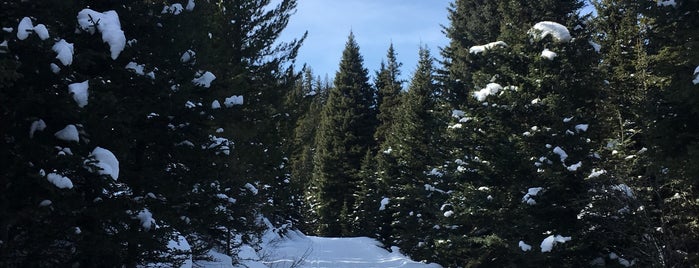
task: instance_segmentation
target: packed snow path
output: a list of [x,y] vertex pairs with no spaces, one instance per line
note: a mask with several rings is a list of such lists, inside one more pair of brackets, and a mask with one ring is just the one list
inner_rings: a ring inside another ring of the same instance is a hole
[[380,243],[373,239],[365,237],[345,238],[334,238],[307,236],[297,232],[289,232],[285,238],[272,243],[267,256],[264,257],[266,265],[270,267],[413,267],[417,268],[442,267],[436,264],[426,264],[413,261],[398,252],[397,248],[390,252],[380,247]]

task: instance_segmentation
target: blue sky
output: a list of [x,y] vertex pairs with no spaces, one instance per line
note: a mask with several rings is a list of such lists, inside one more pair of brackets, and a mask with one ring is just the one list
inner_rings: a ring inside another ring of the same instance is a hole
[[[309,34],[298,54],[297,63],[299,67],[305,62],[312,68],[315,74],[324,77],[326,73],[332,79],[336,73],[347,38],[350,31],[354,33],[364,59],[364,64],[372,77],[384,58],[391,41],[396,51],[399,62],[403,63],[401,70],[403,79],[408,81],[416,68],[419,46],[423,44],[430,48],[434,57],[440,60],[439,48],[446,46],[449,41],[442,32],[442,25],[449,26],[447,7],[453,0],[298,0],[297,12],[291,18],[289,24],[282,34],[281,40],[289,40],[300,37],[306,30]],[[591,12],[590,6],[583,13]]]
[[397,54],[398,60],[403,63],[402,72],[403,79],[409,79],[416,67],[420,43],[426,45],[431,49],[433,56],[439,57],[439,48],[448,44],[448,40],[442,32],[442,25],[448,25],[447,8],[452,0],[299,0],[296,14],[291,17],[289,24],[281,36],[281,40],[289,40],[301,36],[306,29],[309,35],[299,53],[297,60],[298,67],[306,62],[313,70],[315,74],[323,77],[327,73],[332,80],[337,70],[346,41],[350,31],[354,33],[364,59],[365,66],[373,77],[374,71],[379,68],[381,60],[385,58],[388,47],[392,41]]

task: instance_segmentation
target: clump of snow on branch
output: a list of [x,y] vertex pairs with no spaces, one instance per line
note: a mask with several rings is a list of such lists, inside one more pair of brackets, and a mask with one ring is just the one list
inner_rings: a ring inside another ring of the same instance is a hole
[[221,107],[220,102],[218,100],[214,100],[211,105],[211,109],[220,109]]
[[545,38],[546,36],[551,35],[555,41],[560,42],[568,42],[572,39],[569,31],[564,25],[554,22],[548,21],[537,22],[528,33],[536,38],[541,39]]
[[141,226],[147,231],[151,229],[153,224],[155,223],[155,221],[151,212],[146,208],[145,208],[137,214],[136,218],[139,219]]
[[524,195],[522,199],[522,202],[526,203],[529,205],[534,205],[537,203],[536,202],[533,198],[533,197],[538,195],[538,193],[544,188],[540,187],[535,187],[533,188],[529,188],[527,194]]
[[380,202],[379,212],[380,211],[386,210],[385,209],[387,204],[388,205],[390,203],[390,199],[388,197],[384,197]]
[[30,139],[33,138],[34,135],[36,131],[43,131],[47,126],[45,122],[41,119],[39,119],[31,123],[29,134]]
[[88,104],[88,95],[89,97],[88,91],[89,85],[88,80],[82,82],[70,84],[68,87],[70,93],[72,94],[73,98],[79,107],[82,108]]
[[196,53],[192,50],[190,49],[183,53],[180,59],[181,62],[186,63],[193,59],[196,55]]
[[185,8],[187,11],[191,11],[195,8],[195,4],[194,0],[188,0],[188,2]]
[[230,149],[231,143],[228,139],[221,137],[217,137],[213,135],[210,135],[209,138],[211,143],[205,148],[210,149],[216,149],[215,154],[218,155],[221,153],[228,155],[230,154]]
[[225,98],[224,105],[228,108],[229,108],[236,105],[242,105],[244,102],[243,96],[237,95],[232,96],[227,98]]
[[561,163],[562,162],[565,166],[565,161],[568,157],[568,154],[561,148],[557,146],[553,149],[553,153],[559,155]]
[[541,248],[541,252],[550,252],[555,244],[560,243],[564,243],[571,240],[571,237],[566,237],[559,235],[551,235],[549,236],[543,240],[540,246]]
[[519,241],[519,244],[518,245],[522,251],[527,252],[525,251],[529,251],[531,250],[531,246],[527,244],[523,241]]
[[126,40],[123,30],[122,32],[120,21],[117,12],[112,10],[101,13],[90,9],[84,9],[78,13],[78,24],[82,30],[87,31],[91,34],[94,34],[97,29],[102,35],[102,40],[110,46],[111,59],[116,59],[124,49],[126,44]]
[[586,132],[588,129],[589,125],[587,124],[579,124],[575,126],[575,130],[578,132]]
[[98,171],[99,174],[106,175],[110,176],[113,180],[117,180],[119,176],[119,162],[114,154],[110,151],[101,147],[97,147],[91,152],[90,157],[97,161],[94,165],[102,169]]
[[541,57],[549,60],[553,60],[557,55],[558,54],[548,49],[544,49],[541,54]]
[[699,84],[699,67],[698,65],[695,69],[693,74],[695,77],[692,82],[693,82],[694,86],[695,85]]
[[657,2],[657,6],[671,6],[676,7],[676,5],[677,5],[675,0],[662,0]]
[[17,39],[21,40],[25,40],[32,33],[36,33],[41,40],[45,40],[49,38],[49,34],[48,30],[45,25],[41,24],[34,26],[30,18],[25,16],[18,25]]
[[207,71],[203,73],[201,71],[196,74],[194,79],[192,81],[193,84],[207,88],[211,87],[210,86],[212,81],[216,79],[216,76],[212,73],[208,71]]
[[[71,65],[73,60],[74,48],[73,44],[67,42],[63,39],[61,39],[53,45],[52,50],[57,53],[56,59],[57,59],[65,66]],[[54,73],[58,73],[56,72],[54,71]]]
[[68,125],[63,129],[55,133],[54,136],[60,140],[66,141],[70,141],[79,142],[79,136],[78,131],[75,125],[69,124],[71,125]]
[[258,193],[258,189],[253,185],[249,183],[247,183],[243,186],[247,189],[254,195],[257,195]]
[[165,5],[161,13],[162,14],[170,14],[177,15],[181,14],[184,9],[182,5],[180,3],[176,3],[170,6],[166,5]]
[[494,83],[490,83],[486,85],[486,87],[480,90],[473,93],[473,95],[477,100],[482,102],[485,101],[486,97],[492,95],[494,95],[501,91],[503,88],[500,84]]
[[469,48],[469,53],[474,54],[479,54],[491,49],[499,47],[507,47],[506,43],[502,41],[495,41],[497,42],[493,42],[483,45],[473,46]]
[[62,189],[71,189],[73,188],[73,184],[71,180],[70,179],[59,174],[54,173],[50,173],[46,176],[48,181],[55,185],[57,188]]

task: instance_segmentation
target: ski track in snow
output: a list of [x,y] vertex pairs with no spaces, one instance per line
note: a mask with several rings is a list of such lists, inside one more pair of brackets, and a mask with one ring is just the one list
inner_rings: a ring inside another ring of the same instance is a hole
[[298,232],[289,232],[287,236],[270,248],[265,263],[271,267],[382,267],[437,268],[442,266],[435,264],[427,264],[413,261],[402,254],[394,247],[392,253],[380,247],[380,243],[373,239],[366,237],[337,238],[306,236]]

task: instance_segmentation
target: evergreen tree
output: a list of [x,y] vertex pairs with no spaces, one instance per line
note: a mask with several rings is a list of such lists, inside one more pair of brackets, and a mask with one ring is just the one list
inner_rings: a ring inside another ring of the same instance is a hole
[[432,259],[431,252],[433,248],[433,223],[437,217],[436,213],[442,203],[440,199],[444,198],[444,192],[435,187],[441,187],[429,174],[435,164],[435,149],[437,142],[439,124],[436,113],[436,86],[434,76],[433,60],[428,49],[423,47],[419,52],[419,61],[408,90],[398,109],[397,118],[385,143],[381,145],[381,152],[377,155],[379,166],[378,172],[379,180],[388,185],[389,211],[392,215],[391,230],[391,243],[412,254],[413,258],[424,259]]
[[378,109],[377,120],[378,118],[378,125],[374,135],[377,143],[381,143],[385,140],[389,130],[392,129],[392,125],[396,116],[395,113],[399,104],[402,87],[402,81],[399,79],[401,74],[400,69],[402,63],[397,62],[395,51],[392,44],[389,47],[386,58],[387,63],[382,62],[379,71],[376,72],[376,77],[374,85],[377,90],[377,96],[376,101]]
[[374,92],[368,82],[368,71],[363,66],[363,59],[359,52],[359,47],[356,42],[353,33],[350,33],[334,83],[335,87],[330,90],[327,102],[323,109],[316,139],[316,153],[314,157],[314,170],[310,189],[306,197],[317,218],[315,225],[315,232],[320,235],[335,236],[352,234],[352,223],[348,216],[354,207],[355,200],[354,196],[360,180],[359,174],[362,159],[367,151],[371,150],[376,118],[374,107]]
[[697,67],[699,60],[696,52],[699,47],[697,40],[698,9],[699,5],[696,1],[659,1],[643,3],[642,15],[648,27],[642,29],[648,34],[647,45],[650,56],[643,66],[651,78],[644,82],[652,93],[649,98],[651,114],[647,120],[653,123],[649,126],[648,135],[651,169],[647,176],[651,183],[652,192],[644,193],[652,200],[650,213],[662,232],[652,234],[662,239],[663,243],[658,248],[663,250],[663,256],[651,261],[656,266],[680,266],[693,265],[699,258],[696,253],[698,248],[696,218],[699,213],[697,183],[696,179],[699,170],[694,164],[697,160],[699,126],[696,121],[698,97],[695,93],[699,84]]

